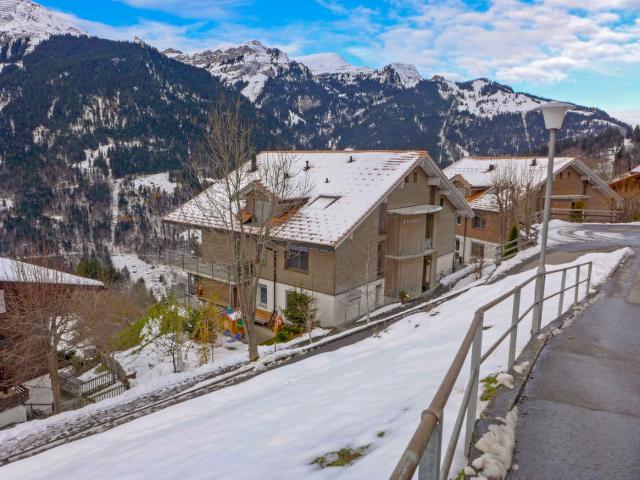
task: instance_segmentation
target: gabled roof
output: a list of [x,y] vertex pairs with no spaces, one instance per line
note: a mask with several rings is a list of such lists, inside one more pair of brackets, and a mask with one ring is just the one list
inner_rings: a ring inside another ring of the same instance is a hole
[[59,284],[83,286],[104,287],[103,283],[99,281],[79,276],[74,275],[40,266],[11,259],[0,257],[0,282],[23,283],[36,283]]
[[[449,179],[462,178],[472,187],[490,189],[493,174],[500,168],[506,165],[511,165],[515,168],[529,168],[532,172],[532,183],[536,188],[542,186],[546,179],[548,163],[547,157],[464,157],[443,170]],[[620,202],[621,197],[608,186],[606,182],[578,158],[570,157],[558,157],[554,158],[553,170],[554,176],[572,166],[581,174],[588,177],[590,182],[606,195]],[[470,206],[475,209],[494,211],[497,207],[491,191],[487,189],[482,195],[478,195],[469,201]]]
[[[306,190],[305,195],[309,200],[290,218],[273,230],[274,237],[278,239],[336,247],[398,186],[404,181],[405,176],[417,166],[421,166],[429,176],[439,178],[442,191],[462,214],[469,216],[473,214],[464,200],[425,151],[346,151],[298,151],[288,152],[292,164],[293,180],[305,177]],[[168,222],[208,228],[221,228],[206,213],[207,203],[216,187],[215,182],[209,189],[169,214],[163,219]],[[282,156],[284,152],[262,152],[257,157],[258,169]],[[332,201],[318,201],[328,197]]]

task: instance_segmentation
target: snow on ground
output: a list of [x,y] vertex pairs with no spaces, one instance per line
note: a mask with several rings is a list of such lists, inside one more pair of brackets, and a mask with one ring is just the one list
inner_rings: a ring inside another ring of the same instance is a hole
[[178,275],[175,271],[168,266],[163,264],[155,264],[144,261],[135,254],[115,252],[111,254],[111,259],[116,269],[121,269],[126,266],[130,274],[130,278],[134,282],[141,278],[144,279],[147,288],[151,290],[155,297],[159,299],[167,296],[168,289],[173,285],[180,283]]
[[[267,372],[240,384],[159,411],[103,433],[65,445],[1,468],[2,479],[34,479],[64,478],[68,480],[91,478],[98,470],[101,478],[156,479],[190,478],[265,479],[383,478],[389,475],[417,425],[422,410],[428,405],[451,361],[471,321],[475,309],[530,277],[529,271],[503,279],[495,284],[478,286],[428,313],[417,313],[400,321],[374,337]],[[572,264],[594,261],[592,286],[600,285],[631,249],[626,248],[610,253],[592,253],[582,256]],[[511,302],[507,301],[486,313],[483,335],[485,349],[510,325]],[[365,455],[351,466],[321,469],[311,463],[319,456],[346,447],[365,447]],[[444,413],[444,439],[449,438],[467,379],[468,365],[462,371]],[[509,342],[504,342],[483,365],[481,375],[505,370]],[[526,344],[531,319],[526,317],[518,331],[518,351]],[[557,302],[551,299],[544,307],[544,324],[552,319],[557,310]],[[560,274],[553,274],[546,281],[547,294],[559,288]],[[532,282],[522,293],[523,304],[532,302],[534,286]],[[569,285],[575,277],[572,273],[566,276]],[[464,464],[458,453],[458,468]],[[584,284],[579,297],[585,295]]]
[[[89,413],[106,411],[121,404],[135,400],[141,396],[173,386],[190,379],[204,375],[211,375],[232,367],[240,367],[247,362],[248,353],[246,344],[225,338],[217,343],[214,351],[213,362],[199,366],[195,356],[186,362],[188,370],[177,373],[172,373],[171,357],[160,355],[150,347],[139,353],[134,353],[134,349],[116,353],[116,358],[124,367],[128,374],[136,370],[136,379],[131,381],[132,387],[122,394],[79,409],[66,412],[40,420],[34,420],[19,424],[9,429],[0,430],[0,445],[7,440],[28,435],[55,426],[62,429],[67,421],[73,421]],[[257,363],[248,366],[252,368],[264,368],[265,363],[294,354],[302,349],[301,344],[308,340],[308,335],[304,335],[285,343],[258,347],[260,358]],[[312,329],[311,337],[315,343],[329,334],[330,330],[319,328]],[[87,380],[98,375],[94,368],[79,378]],[[209,382],[205,380],[183,391],[187,391]]]
[[136,189],[142,186],[148,187],[152,189],[156,188],[166,193],[173,194],[177,185],[177,183],[170,181],[168,171],[163,173],[159,173],[137,177],[132,181]]

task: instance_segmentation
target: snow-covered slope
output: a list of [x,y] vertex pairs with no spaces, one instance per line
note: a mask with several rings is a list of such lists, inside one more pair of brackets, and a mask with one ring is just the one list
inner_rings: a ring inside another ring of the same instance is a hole
[[68,34],[78,36],[87,34],[74,26],[63,16],[45,8],[40,5],[29,0],[0,0],[0,47],[8,43],[22,42],[26,43],[24,53],[29,53],[40,42],[52,36]]
[[[374,336],[353,344],[269,371],[252,379],[153,413],[105,432],[75,441],[2,467],[2,479],[50,479],[83,480],[99,474],[100,479],[140,478],[167,479],[222,478],[226,480],[259,478],[267,480],[303,479],[375,479],[388,477],[416,427],[422,411],[434,394],[473,318],[474,310],[532,276],[531,270],[506,278],[492,285],[478,286],[428,313],[416,313],[396,323]],[[592,286],[600,285],[630,251],[624,249],[609,253],[587,253],[572,264],[593,261]],[[493,327],[483,332],[483,342],[491,346],[509,326],[512,312],[511,302],[507,301],[490,310],[485,321]],[[448,440],[468,381],[468,368],[464,368],[445,408],[443,438]],[[480,377],[504,371],[507,367],[508,342],[503,342],[482,365]],[[334,458],[332,453],[347,448],[360,452],[362,457],[342,467],[321,468],[321,458]],[[557,304],[552,301],[543,305],[543,326],[557,315]],[[522,289],[522,304],[528,306],[534,299],[534,284]],[[525,346],[529,335],[527,327],[517,331],[517,353]],[[548,293],[560,289],[560,276],[551,276],[544,287]],[[453,474],[465,463],[460,442],[454,460]],[[574,270],[567,275],[568,285],[575,281]],[[584,299],[586,292],[583,284],[578,299]],[[529,325],[530,312],[521,324]],[[30,426],[17,426],[15,431],[26,429]],[[0,435],[10,438],[10,430]],[[565,301],[564,312],[571,306]]]
[[344,73],[355,73],[369,72],[373,71],[367,67],[356,67],[347,62],[344,58],[337,54],[332,52],[325,53],[321,53],[295,57],[296,61],[305,65],[314,75]]

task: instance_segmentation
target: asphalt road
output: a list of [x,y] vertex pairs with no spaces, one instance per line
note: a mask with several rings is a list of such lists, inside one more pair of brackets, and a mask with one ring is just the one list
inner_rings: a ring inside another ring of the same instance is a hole
[[[587,251],[605,251],[629,245],[635,252],[602,288],[600,297],[579,316],[561,335],[551,338],[535,365],[520,401],[514,458],[517,469],[510,471],[507,478],[511,480],[594,479],[640,479],[640,226],[611,226],[603,227],[578,226],[567,229],[566,238],[584,237],[584,242],[555,246],[553,252],[576,253]],[[607,232],[616,238],[603,238]]]

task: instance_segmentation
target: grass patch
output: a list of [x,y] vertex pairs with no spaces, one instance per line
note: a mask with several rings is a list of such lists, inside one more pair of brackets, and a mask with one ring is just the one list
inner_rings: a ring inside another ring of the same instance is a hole
[[483,384],[483,391],[480,397],[480,401],[489,401],[494,398],[497,392],[499,385],[497,379],[497,374],[493,374],[495,375],[490,375],[479,381]]
[[99,364],[95,369],[95,373],[97,374],[106,373],[110,370],[109,369],[106,365],[102,364]]
[[365,455],[370,445],[366,445],[361,447],[353,448],[347,447],[315,458],[311,463],[313,465],[317,465],[321,468],[334,467],[343,467],[351,465],[360,458]]
[[283,326],[274,337],[265,341],[260,344],[263,345],[273,345],[279,343],[284,343],[288,342],[301,335],[300,332],[288,327],[289,326]]
[[384,436],[386,432],[384,431],[380,431],[377,433],[377,437],[381,438],[384,437]]

